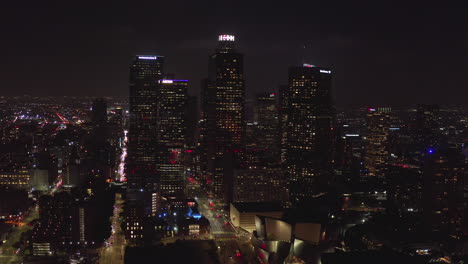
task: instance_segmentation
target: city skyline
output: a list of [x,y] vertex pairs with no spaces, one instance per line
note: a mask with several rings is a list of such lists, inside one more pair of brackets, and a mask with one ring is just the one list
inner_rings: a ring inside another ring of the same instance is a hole
[[20,4],[9,2],[0,18],[0,29],[5,28],[6,36],[0,43],[3,61],[0,65],[0,264],[131,264],[135,263],[252,264],[407,264],[464,264],[468,258],[468,138],[467,69],[468,20],[462,7],[392,1],[308,1],[290,3],[227,1],[143,1],[130,3],[72,2]]

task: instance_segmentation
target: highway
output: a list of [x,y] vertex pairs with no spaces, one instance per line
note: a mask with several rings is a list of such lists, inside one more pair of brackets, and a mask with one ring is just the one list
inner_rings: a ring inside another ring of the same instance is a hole
[[123,201],[121,198],[121,194],[116,194],[116,201],[114,205],[114,213],[111,220],[112,228],[112,233],[106,244],[105,242],[100,251],[100,255],[99,264],[124,264],[124,255],[126,244],[124,233],[121,229],[121,222],[119,219],[120,214],[123,209]]

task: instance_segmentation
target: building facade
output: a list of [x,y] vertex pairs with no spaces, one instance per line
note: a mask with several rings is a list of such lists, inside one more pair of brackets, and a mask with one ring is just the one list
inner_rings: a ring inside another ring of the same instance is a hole
[[331,173],[331,162],[332,156],[334,112],[332,107],[331,90],[332,79],[331,70],[307,64],[302,66],[289,68],[289,79],[287,107],[287,119],[285,128],[286,132],[286,138],[283,146],[286,151],[285,156],[285,165],[286,173],[289,179],[289,187],[291,202],[296,204],[322,190],[329,180]]
[[185,118],[187,99],[187,94],[188,80],[175,80],[163,79],[159,81],[158,89],[157,114],[157,170],[159,174],[161,195],[165,197],[181,197],[184,192],[184,161],[183,156],[186,144],[186,122]]
[[[158,80],[162,78],[163,74],[164,57],[160,56],[146,55],[140,55],[135,58],[130,70],[130,87],[129,110],[130,114],[128,140],[128,174],[128,188],[137,190],[143,188],[149,179],[157,176],[153,172],[154,168],[150,166],[156,163],[157,127],[157,90]],[[149,181],[154,183],[154,178]]]
[[203,170],[206,175],[208,180],[212,183],[212,190],[215,197],[227,201],[231,199],[228,186],[232,180],[232,168],[227,168],[225,164],[232,164],[236,161],[228,159],[235,158],[239,155],[225,154],[231,152],[242,149],[244,143],[245,131],[244,113],[245,103],[245,87],[243,73],[243,55],[239,53],[234,49],[235,39],[233,35],[220,35],[216,52],[209,57],[209,78],[204,82],[203,93],[203,126],[202,133],[203,155],[206,166]]

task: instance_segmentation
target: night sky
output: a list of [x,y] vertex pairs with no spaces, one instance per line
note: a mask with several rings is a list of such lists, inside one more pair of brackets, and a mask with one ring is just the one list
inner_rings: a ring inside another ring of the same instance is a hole
[[158,54],[166,57],[166,72],[191,81],[191,94],[198,94],[201,79],[207,75],[208,56],[215,48],[218,34],[225,33],[235,34],[239,51],[245,54],[245,71],[248,95],[263,91],[276,91],[279,85],[287,83],[287,67],[302,64],[304,56],[308,63],[333,69],[335,102],[339,105],[411,105],[418,103],[465,104],[468,93],[468,6],[450,6],[444,1],[374,1],[260,1],[256,0],[244,1],[169,0],[165,1],[56,1],[9,1],[0,7],[1,52],[0,75],[0,95],[72,95],[87,96],[128,95],[128,69],[135,54]]

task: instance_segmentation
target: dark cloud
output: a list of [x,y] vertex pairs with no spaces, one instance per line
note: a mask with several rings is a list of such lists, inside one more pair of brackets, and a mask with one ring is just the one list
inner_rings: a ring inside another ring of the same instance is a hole
[[337,104],[409,104],[422,102],[463,103],[467,95],[467,27],[466,6],[425,1],[233,1],[156,1],[39,1],[7,2],[0,12],[0,26],[3,36],[0,46],[2,62],[0,66],[0,90],[3,95],[23,94],[46,95],[126,95],[128,90],[128,68],[134,54],[151,53],[167,56],[167,71],[192,81],[192,93],[198,93],[200,81],[207,74],[207,57],[215,49],[217,34],[226,32],[236,34],[239,48],[245,54],[248,95],[263,91],[276,90],[279,84],[287,83],[287,68],[305,60],[313,64],[332,68],[334,73],[334,91]]

